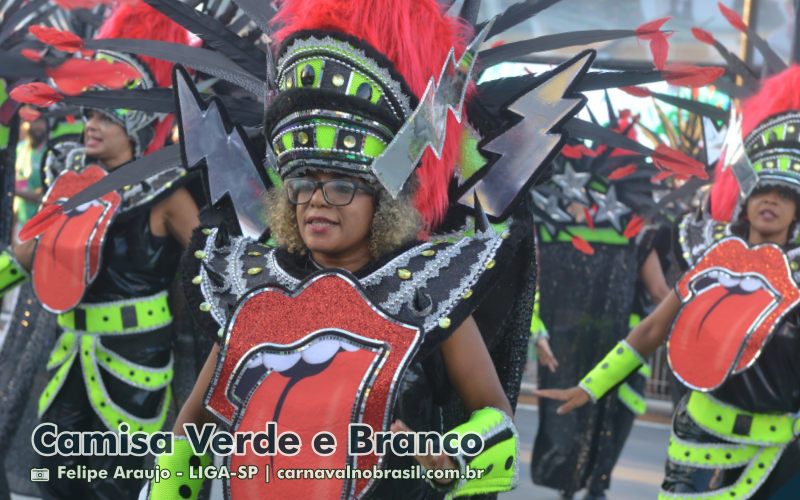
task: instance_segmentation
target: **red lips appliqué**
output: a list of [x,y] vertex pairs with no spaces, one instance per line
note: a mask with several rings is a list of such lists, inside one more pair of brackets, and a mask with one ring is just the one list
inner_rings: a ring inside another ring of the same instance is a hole
[[[221,351],[214,380],[205,399],[209,408],[238,431],[264,432],[266,422],[277,421],[277,433],[292,431],[300,435],[303,447],[297,455],[255,456],[231,456],[231,466],[248,465],[271,465],[272,469],[285,468],[340,469],[348,465],[355,468],[368,469],[383,462],[377,455],[350,456],[347,452],[348,425],[352,423],[368,423],[375,431],[388,430],[398,383],[421,342],[420,329],[393,320],[373,306],[353,282],[342,274],[331,272],[313,278],[292,297],[280,289],[266,288],[249,294],[240,304],[230,323],[226,346]],[[324,499],[359,498],[367,492],[373,482],[366,480],[351,481],[341,479],[274,481],[231,479],[230,491],[232,498],[307,498]],[[327,457],[315,454],[311,446],[314,435],[321,431],[331,432],[337,439],[336,451]]]
[[[96,278],[100,268],[100,259],[102,244],[110,224],[122,200],[118,193],[111,192],[68,213],[60,214],[39,237],[32,264],[33,286],[38,298],[48,310],[58,313],[72,309],[80,303],[88,286]],[[107,171],[96,165],[90,165],[80,172],[66,171],[58,176],[44,198],[42,209],[64,201],[107,175]]]
[[800,291],[793,279],[786,255],[777,245],[767,244],[750,248],[740,238],[727,238],[714,245],[691,270],[682,277],[677,286],[682,306],[673,324],[668,344],[668,359],[677,376],[690,387],[697,390],[708,391],[717,388],[732,374],[741,372],[752,364],[784,315],[800,303]]

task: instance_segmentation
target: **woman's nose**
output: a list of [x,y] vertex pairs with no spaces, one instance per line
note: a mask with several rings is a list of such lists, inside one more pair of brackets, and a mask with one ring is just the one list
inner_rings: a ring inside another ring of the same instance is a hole
[[316,186],[311,198],[310,204],[316,206],[322,206],[327,205],[327,201],[325,200],[322,186]]

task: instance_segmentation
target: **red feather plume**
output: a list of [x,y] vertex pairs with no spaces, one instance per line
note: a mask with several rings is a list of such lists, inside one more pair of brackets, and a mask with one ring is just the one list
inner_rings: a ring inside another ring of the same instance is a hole
[[735,11],[725,6],[722,2],[718,2],[718,6],[720,10],[723,15],[733,27],[742,32],[747,32],[747,26],[739,14]]
[[800,86],[800,66],[794,65],[780,73],[771,77],[763,82],[759,92],[744,102],[742,109],[742,130],[744,137],[767,118],[780,113],[792,110],[800,110],[800,94],[798,90]]
[[578,236],[572,236],[571,241],[572,245],[578,250],[583,253],[589,255],[593,255],[595,252],[594,248],[584,239]]
[[126,83],[139,77],[138,71],[127,64],[118,62],[110,62],[102,60],[92,60],[72,58],[55,68],[47,69],[47,74],[65,95],[77,95],[94,86],[100,86],[111,89],[116,89],[124,87]]
[[[757,93],[744,102],[742,109],[742,132],[745,137],[762,122],[770,117],[787,111],[800,110],[800,95],[797,91],[800,86],[800,66],[795,65],[764,81],[761,87]],[[731,169],[722,170],[723,163],[720,159],[715,168],[715,178],[710,192],[712,216],[716,219],[726,221],[731,220],[739,197],[739,188],[738,183]]]
[[[188,31],[155,9],[141,1],[123,3],[118,6],[100,28],[96,37],[98,39],[106,39],[115,38],[156,40],[187,45],[190,41],[190,35]],[[158,86],[167,87],[171,85],[173,63],[145,56],[137,56],[148,66]]]
[[17,86],[8,94],[12,99],[20,103],[30,104],[42,107],[47,107],[62,100],[63,96],[54,89],[46,84],[41,82],[34,82]]
[[[273,21],[281,27],[274,35],[280,41],[301,30],[328,30],[339,31],[364,41],[388,58],[405,80],[412,92],[419,98],[425,90],[428,81],[432,76],[438,78],[443,63],[450,49],[454,47],[458,58],[467,44],[471,33],[469,28],[456,19],[445,16],[437,0],[396,1],[392,0],[285,0]],[[419,183],[415,203],[428,228],[433,228],[442,220],[448,205],[448,188],[458,156],[462,129],[453,116],[448,115],[447,136],[440,161],[429,150],[425,153],[417,172]]]
[[71,32],[59,30],[55,28],[39,25],[35,25],[28,28],[29,32],[40,41],[57,49],[64,52],[73,53],[80,51],[83,47],[84,43],[80,37]]

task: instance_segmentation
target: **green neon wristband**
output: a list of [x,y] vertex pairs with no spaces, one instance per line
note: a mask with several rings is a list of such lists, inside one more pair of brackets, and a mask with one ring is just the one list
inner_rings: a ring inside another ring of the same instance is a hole
[[608,392],[622,382],[633,372],[646,362],[639,353],[623,339],[592,370],[583,379],[579,385],[590,397],[594,403]]
[[[197,500],[203,485],[202,478],[191,478],[190,471],[199,467],[205,467],[211,465],[211,457],[207,455],[199,456],[194,454],[191,446],[186,438],[182,436],[176,436],[173,442],[173,453],[169,455],[159,455],[156,459],[156,467],[171,472],[168,478],[150,482],[148,500],[182,499]],[[195,474],[196,477],[201,474]]]
[[[465,496],[494,493],[511,490],[516,486],[518,474],[518,436],[516,428],[510,417],[500,410],[491,407],[487,407],[472,413],[469,420],[449,431],[461,435],[473,433],[480,435],[484,444],[483,450],[475,456],[462,456],[454,457],[459,465],[462,473],[462,480],[449,485],[450,489],[447,499]],[[467,479],[464,474],[468,465],[472,471],[483,470],[480,478]]]
[[28,272],[21,266],[12,253],[9,250],[0,251],[0,297],[14,287],[29,278]]

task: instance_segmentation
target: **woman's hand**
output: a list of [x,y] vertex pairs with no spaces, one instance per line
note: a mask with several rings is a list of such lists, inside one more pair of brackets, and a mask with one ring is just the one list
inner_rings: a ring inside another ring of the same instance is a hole
[[567,389],[540,389],[533,392],[537,397],[557,400],[566,402],[557,409],[557,415],[563,415],[568,413],[575,409],[584,405],[590,401],[590,397],[584,390],[577,386]]
[[559,365],[559,364],[550,347],[549,342],[546,337],[540,337],[535,343],[537,354],[540,364],[548,368],[553,374]]
[[[429,454],[423,455],[416,455],[415,458],[420,465],[429,470],[440,469],[458,469],[452,458],[444,453],[439,455],[433,455]],[[391,424],[390,431],[393,432],[413,432],[405,423],[400,420],[396,420]],[[449,484],[453,479],[445,480],[433,479],[440,484]]]

